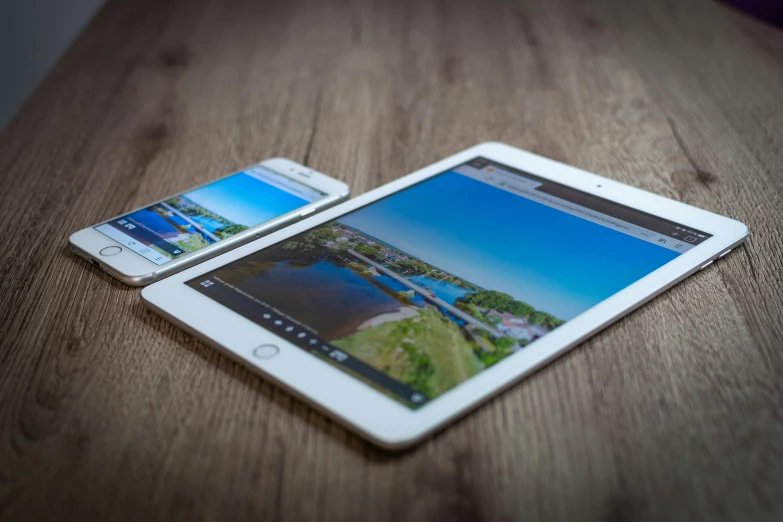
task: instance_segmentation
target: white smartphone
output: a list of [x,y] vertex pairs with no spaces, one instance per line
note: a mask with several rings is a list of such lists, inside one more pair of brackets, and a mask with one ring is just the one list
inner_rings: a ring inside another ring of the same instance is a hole
[[748,230],[745,224],[502,144],[486,143],[462,152],[264,238],[144,289],[142,299],[149,307],[382,446],[392,448],[406,447],[485,401],[689,275],[705,268],[745,240]]
[[272,158],[205,185],[180,193],[74,233],[69,240],[72,251],[129,285],[142,286],[181,271],[336,204],[349,198],[349,187],[342,182],[288,159]]

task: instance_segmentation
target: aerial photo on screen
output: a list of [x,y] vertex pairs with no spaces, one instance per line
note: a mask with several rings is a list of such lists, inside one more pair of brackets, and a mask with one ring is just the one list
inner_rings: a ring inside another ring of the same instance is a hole
[[143,239],[153,239],[148,245],[160,253],[171,253],[170,249],[161,249],[159,245],[162,240],[182,250],[173,253],[191,252],[232,236],[249,228],[290,211],[306,203],[302,198],[284,191],[243,171],[208,185],[174,197],[132,213],[117,221],[115,226],[122,228],[124,232]]
[[[439,268],[360,230],[339,222],[331,222],[253,256],[251,263],[222,270],[219,276],[228,283],[238,285],[245,291],[256,286],[246,278],[255,275],[264,289],[256,294],[282,310],[291,309],[285,303],[296,296],[285,296],[285,281],[295,280],[307,288],[309,305],[297,306],[296,318],[317,329],[319,334],[334,345],[431,397],[438,395],[559,326],[562,320],[496,289],[485,288]],[[329,306],[324,300],[336,298],[340,306]]]
[[493,364],[528,346],[554,329],[668,260],[669,251],[455,173],[448,172],[261,250],[215,271],[214,277],[237,290],[224,305],[241,309],[248,296],[286,315],[331,344],[433,399]]

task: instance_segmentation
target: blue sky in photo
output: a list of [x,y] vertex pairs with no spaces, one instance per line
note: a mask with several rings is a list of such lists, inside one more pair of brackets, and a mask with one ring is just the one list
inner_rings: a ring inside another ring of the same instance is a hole
[[342,217],[337,221],[365,232],[422,260],[485,288],[504,292],[560,319],[568,320],[677,257],[678,253],[549,207],[450,171]]
[[184,196],[213,212],[235,223],[241,224],[249,227],[254,226],[286,213],[308,203],[304,199],[273,186],[246,173],[239,173],[184,194]]

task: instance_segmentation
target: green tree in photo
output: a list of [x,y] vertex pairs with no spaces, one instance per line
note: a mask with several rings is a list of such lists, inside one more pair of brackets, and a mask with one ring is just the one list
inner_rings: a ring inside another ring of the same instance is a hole
[[427,275],[430,270],[429,266],[419,261],[418,260],[399,260],[394,262],[393,265],[394,266],[405,275]]
[[282,249],[287,250],[295,250],[299,248],[301,244],[296,241],[286,241],[286,242],[282,244]]
[[232,224],[215,230],[213,234],[219,237],[219,238],[224,239],[232,236],[238,233],[248,229],[248,227],[244,225],[238,224]]
[[404,380],[405,383],[429,397],[434,396],[431,380],[435,372],[435,368],[433,364],[432,359],[429,355],[418,350],[413,346],[405,343],[402,347],[409,359],[412,368]]
[[508,294],[492,290],[484,290],[464,295],[460,299],[460,301],[474,305],[483,308],[497,311],[502,313],[505,312],[520,317],[526,317],[535,312],[534,308],[526,303],[516,300]]
[[368,245],[362,243],[353,247],[353,250],[360,254],[364,255],[373,259],[377,261],[380,260],[380,248]]
[[516,343],[511,337],[489,337],[490,340],[495,347],[494,351],[475,350],[476,356],[481,360],[482,364],[486,367],[490,366],[506,357],[512,353],[512,348]]
[[328,223],[306,233],[304,238],[307,243],[313,246],[317,245],[322,246],[336,238],[335,234],[332,230],[332,223]]
[[495,345],[496,349],[506,353],[510,353],[511,348],[515,345],[515,341],[510,337],[492,337],[493,344]]
[[540,325],[548,330],[552,330],[556,328],[565,322],[548,314],[544,312],[536,311],[530,315],[528,319],[531,324]]

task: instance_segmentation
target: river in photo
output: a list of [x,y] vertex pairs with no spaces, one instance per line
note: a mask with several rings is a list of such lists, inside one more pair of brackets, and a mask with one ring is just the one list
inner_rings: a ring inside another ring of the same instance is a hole
[[187,216],[193,221],[204,227],[208,232],[213,233],[217,230],[229,226],[225,223],[205,216],[197,215]]
[[[431,303],[418,294],[408,297],[399,294],[403,292],[409,293],[409,287],[386,275],[363,274],[333,258],[266,261],[263,266],[241,274],[235,272],[236,278],[226,274],[232,283],[289,316],[317,331],[320,336],[328,340],[336,340],[355,333],[360,325],[369,319],[397,310],[402,306],[424,307]],[[468,291],[452,284],[422,276],[414,276],[410,279],[420,286],[429,288],[440,298],[452,304]]]
[[397,310],[408,303],[399,300],[392,289],[382,284],[373,276],[360,274],[351,268],[328,258],[270,262],[266,266],[249,277],[244,276],[240,282],[229,273],[226,278],[244,291],[317,331],[322,338],[332,341],[343,338],[355,332],[360,324],[379,315]]
[[165,217],[154,210],[155,206],[139,210],[129,215],[128,217],[155,233],[160,237],[165,239],[177,237],[183,232],[174,225],[176,225],[184,229],[193,227],[177,215],[165,216]]
[[441,281],[433,279],[427,276],[419,275],[408,277],[413,283],[423,287],[429,287],[437,297],[453,305],[458,299],[471,291],[445,281]]

